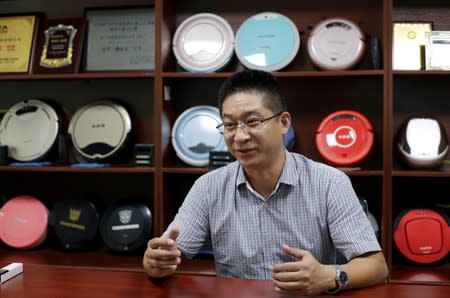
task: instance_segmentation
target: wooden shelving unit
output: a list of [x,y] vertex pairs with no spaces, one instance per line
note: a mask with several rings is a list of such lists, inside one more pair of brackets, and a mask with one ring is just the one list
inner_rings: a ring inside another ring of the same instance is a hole
[[[448,260],[436,265],[420,266],[407,262],[397,252],[393,238],[393,226],[395,218],[402,209],[417,206],[430,206],[434,202],[429,196],[449,202],[450,194],[447,187],[450,176],[448,168],[431,171],[417,171],[406,168],[399,162],[395,151],[394,136],[402,121],[416,113],[426,112],[438,116],[450,133],[450,102],[448,98],[449,73],[442,71],[392,71],[392,23],[399,21],[433,21],[435,29],[450,30],[450,4],[443,0],[360,0],[337,1],[332,0],[302,1],[278,0],[220,1],[195,0],[191,1],[161,0],[114,1],[88,0],[65,3],[54,0],[41,3],[30,1],[9,1],[0,3],[0,10],[5,13],[43,11],[49,18],[82,16],[84,7],[144,5],[155,5],[155,71],[28,75],[0,75],[1,108],[7,107],[18,101],[29,98],[48,98],[63,106],[68,119],[79,106],[99,97],[118,97],[128,104],[132,114],[135,131],[135,142],[155,144],[154,167],[133,167],[128,162],[105,169],[73,169],[66,165],[56,165],[46,168],[24,168],[0,167],[0,183],[3,199],[26,192],[41,198],[49,205],[67,196],[93,196],[106,205],[127,196],[138,197],[151,207],[153,219],[153,236],[161,234],[170,222],[194,180],[211,169],[189,167],[177,157],[171,144],[170,131],[176,116],[188,108],[199,104],[216,105],[217,89],[226,77],[243,68],[236,57],[220,72],[199,74],[183,71],[177,64],[171,48],[171,40],[176,29],[188,16],[203,12],[215,13],[227,19],[235,32],[246,18],[262,11],[276,11],[289,17],[297,26],[301,34],[300,50],[293,62],[284,69],[274,72],[286,92],[296,134],[295,151],[317,160],[321,159],[314,142],[315,129],[325,116],[338,109],[354,109],[366,115],[373,125],[376,138],[375,149],[358,171],[345,170],[350,177],[358,194],[363,196],[369,201],[369,207],[381,226],[380,242],[387,258],[393,282],[450,283]],[[367,37],[379,37],[382,51],[382,67],[374,70],[369,63],[369,51],[356,69],[345,71],[320,71],[314,68],[306,53],[307,38],[312,26],[325,17],[341,17],[348,18],[358,23]],[[0,249],[0,261],[31,260],[51,265],[93,267],[124,270],[140,270],[141,255],[125,256],[113,254],[102,247],[89,252],[69,253],[56,250],[48,243],[42,247],[29,251],[14,251],[4,247]],[[186,262],[186,272],[212,273],[213,261],[203,259]],[[165,97],[164,90],[170,87],[170,101]]]

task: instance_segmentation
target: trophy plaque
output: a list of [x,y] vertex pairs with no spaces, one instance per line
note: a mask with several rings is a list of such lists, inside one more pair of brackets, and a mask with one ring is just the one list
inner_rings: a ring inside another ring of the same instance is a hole
[[38,47],[37,54],[34,60],[34,73],[75,73],[79,71],[83,47],[83,43],[85,28],[85,21],[80,17],[75,19],[53,19],[43,21],[39,31],[38,42]]
[[138,70],[154,70],[154,9],[151,7],[135,7],[137,8],[115,9],[90,9],[86,10],[85,17],[87,21],[87,34],[83,64],[83,71],[115,71]]

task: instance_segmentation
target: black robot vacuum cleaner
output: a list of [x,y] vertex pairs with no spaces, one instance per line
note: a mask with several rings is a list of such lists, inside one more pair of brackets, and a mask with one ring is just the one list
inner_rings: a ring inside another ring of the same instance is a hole
[[100,220],[100,230],[101,236],[106,246],[114,252],[123,253],[130,253],[135,252],[144,247],[151,236],[152,220],[152,216],[148,207],[143,204],[134,203],[132,204],[117,204],[106,209]]
[[95,241],[98,229],[99,215],[95,206],[92,202],[84,199],[79,199],[77,200],[65,200],[55,203],[49,215],[49,225],[61,248],[68,250],[83,250],[91,248]]

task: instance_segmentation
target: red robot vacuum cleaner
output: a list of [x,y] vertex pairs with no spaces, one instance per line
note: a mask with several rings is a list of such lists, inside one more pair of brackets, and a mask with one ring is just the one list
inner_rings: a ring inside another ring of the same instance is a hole
[[402,254],[410,261],[423,264],[428,264],[435,263],[445,258],[450,250],[450,233],[449,220],[443,213],[429,209],[411,209],[403,212],[398,215],[394,224],[394,240],[397,247]]
[[316,133],[316,146],[322,158],[329,164],[336,166],[355,166],[361,164],[370,154],[374,145],[374,135],[372,126],[368,119],[359,112],[348,110],[340,110],[328,115],[320,124]]

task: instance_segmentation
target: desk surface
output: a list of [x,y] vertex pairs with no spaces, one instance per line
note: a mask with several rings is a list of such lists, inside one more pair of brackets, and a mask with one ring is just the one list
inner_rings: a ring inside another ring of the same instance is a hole
[[[151,281],[143,271],[113,271],[39,265],[30,265],[24,264],[24,272],[19,275],[0,285],[0,294],[1,298],[40,297],[64,297],[85,298],[89,297],[98,298],[131,297],[135,298],[144,297],[163,297],[167,298],[176,297],[218,297],[287,297],[275,292],[271,281],[249,280],[219,278],[212,276],[177,274],[167,279],[157,282]],[[364,289],[345,291],[336,297],[374,297],[381,298],[385,297],[406,298],[448,298],[450,293],[450,286],[436,285],[387,284]],[[326,294],[324,297],[333,297]]]

